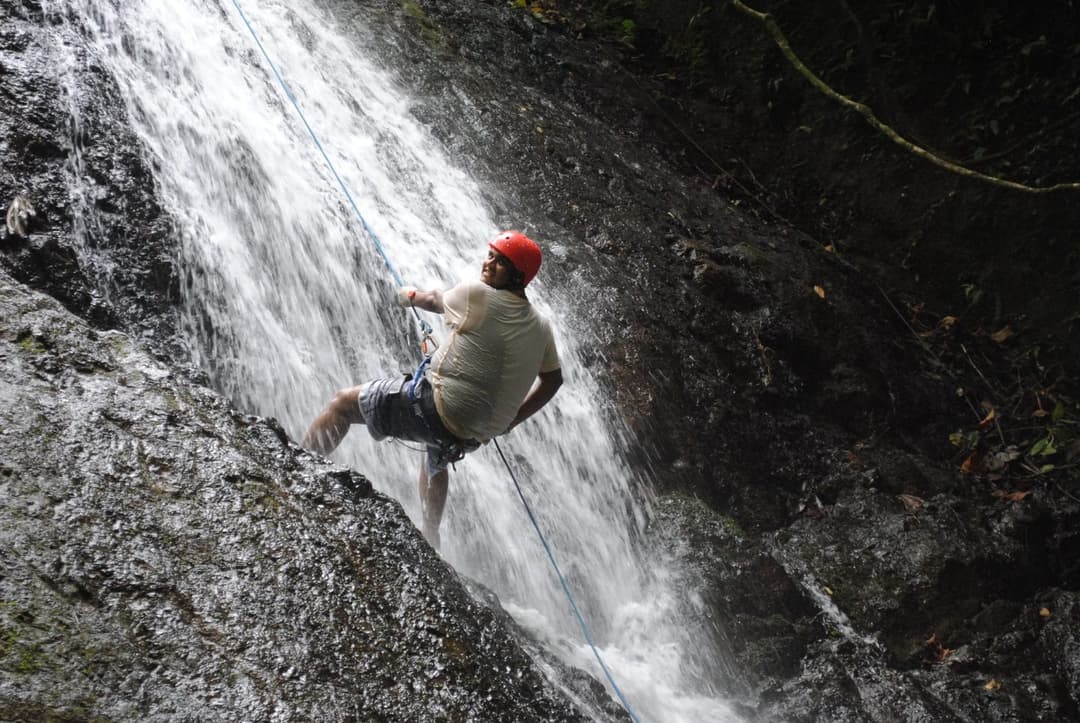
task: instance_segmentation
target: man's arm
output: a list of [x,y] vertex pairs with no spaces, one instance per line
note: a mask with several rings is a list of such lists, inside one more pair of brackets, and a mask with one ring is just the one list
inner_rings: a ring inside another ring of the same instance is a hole
[[420,309],[435,313],[443,313],[444,309],[443,302],[443,293],[441,289],[435,289],[428,291],[421,291],[413,287],[403,287],[398,290],[398,296],[400,304],[405,307],[414,306]]
[[520,407],[514,419],[506,431],[510,430],[537,412],[551,400],[563,383],[561,368],[548,372],[541,372],[538,376],[538,383],[534,385]]

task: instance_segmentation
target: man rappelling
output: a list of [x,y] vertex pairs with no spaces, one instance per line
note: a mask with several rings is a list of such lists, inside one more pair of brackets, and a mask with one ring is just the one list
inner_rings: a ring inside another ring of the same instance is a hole
[[304,447],[327,455],[338,446],[352,424],[365,424],[376,441],[389,437],[423,443],[426,447],[419,478],[419,492],[423,513],[423,534],[433,547],[439,548],[439,528],[448,492],[448,465],[498,435],[505,433],[547,405],[562,384],[561,367],[549,321],[537,312],[526,297],[525,289],[539,271],[542,255],[538,244],[518,231],[504,231],[490,242],[488,255],[482,265],[480,280],[461,283],[445,292],[404,287],[396,292],[400,304],[442,314],[451,332],[449,338],[412,376],[377,379],[338,392],[311,425],[303,440]]

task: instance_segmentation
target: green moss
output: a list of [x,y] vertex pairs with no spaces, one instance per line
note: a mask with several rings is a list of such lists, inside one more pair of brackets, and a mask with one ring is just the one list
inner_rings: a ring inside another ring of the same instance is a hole
[[21,674],[30,674],[35,672],[42,668],[42,655],[40,649],[34,644],[29,646],[24,646],[19,652],[15,667],[15,671]]
[[165,406],[168,411],[178,411],[180,408],[180,403],[176,395],[171,390],[166,390],[162,392],[162,397],[165,403]]
[[454,638],[444,638],[442,641],[442,651],[450,658],[459,660],[465,658],[467,653],[466,648],[460,641]]
[[38,339],[28,332],[24,332],[17,337],[16,342],[24,351],[33,354],[39,354],[47,350]]
[[745,539],[747,534],[733,517],[726,515],[719,515],[717,521],[728,534],[739,539]]
[[126,354],[129,348],[129,338],[122,333],[114,331],[102,333],[100,338],[104,340],[114,355],[119,356]]
[[421,37],[427,45],[438,47],[445,47],[446,41],[441,30],[424,12],[414,0],[402,0],[402,10],[406,17],[411,19],[419,25]]
[[673,491],[666,494],[658,500],[660,507],[672,514],[689,530],[707,530],[711,529],[722,536],[738,539],[746,539],[747,534],[734,518],[711,509],[699,498],[684,491]]
[[278,496],[272,493],[268,493],[258,498],[258,503],[262,506],[272,511],[276,512],[280,510],[281,506],[281,501]]
[[104,723],[107,719],[90,716],[87,711],[87,706],[79,705],[67,710],[55,709],[37,702],[21,700],[17,698],[0,695],[0,720],[9,721],[39,721],[43,723]]
[[242,482],[241,495],[245,511],[256,506],[274,512],[280,511],[282,501],[279,497],[279,490],[273,485],[262,479],[246,478]]
[[0,628],[0,664],[5,670],[24,675],[33,673],[41,669],[43,665],[43,655],[37,643],[26,643],[22,638],[18,629],[12,627],[4,626]]
[[15,629],[4,626],[0,626],[0,659],[6,659],[13,653],[18,641],[18,633]]

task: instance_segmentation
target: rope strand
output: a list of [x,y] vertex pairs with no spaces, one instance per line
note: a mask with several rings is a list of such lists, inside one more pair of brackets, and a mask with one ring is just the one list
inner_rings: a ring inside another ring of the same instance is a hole
[[577,605],[570,590],[569,585],[561,570],[532,510],[525,497],[522,489],[497,439],[493,439],[494,446],[506,469],[512,481],[530,520],[538,535],[550,562],[569,601],[570,605],[584,636],[601,668],[619,699],[635,723],[640,722],[632,707],[616,683],[610,671],[601,656],[584,618]]
[[399,287],[404,286],[404,282],[396,269],[391,262],[373,229],[368,224],[354,199],[303,112],[298,101],[275,65],[237,0],[232,1],[255,42],[286,95],[292,103],[300,119],[347,199],[365,231],[371,239],[393,277]]

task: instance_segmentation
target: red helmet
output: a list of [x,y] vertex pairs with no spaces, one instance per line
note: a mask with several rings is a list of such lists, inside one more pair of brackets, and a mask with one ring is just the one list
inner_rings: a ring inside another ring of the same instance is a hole
[[508,258],[514,266],[523,275],[523,286],[528,284],[536,275],[541,265],[542,255],[540,248],[534,241],[518,231],[510,230],[502,232],[489,243],[489,247]]

